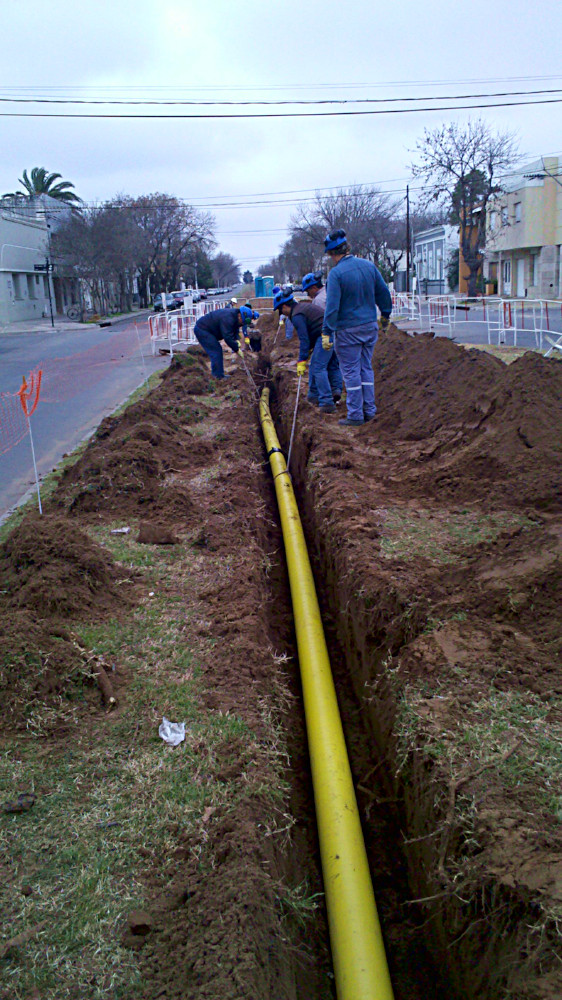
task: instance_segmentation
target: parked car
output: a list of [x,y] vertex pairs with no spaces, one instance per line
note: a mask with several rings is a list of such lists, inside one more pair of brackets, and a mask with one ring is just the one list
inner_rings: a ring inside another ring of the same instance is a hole
[[[165,302],[167,310],[172,310],[181,306],[182,302],[180,302],[178,306],[178,301],[172,293],[165,293]],[[164,304],[163,293],[157,293],[153,298],[153,307],[155,312],[164,311]]]
[[207,298],[207,290],[205,289],[201,289],[200,288],[199,293],[200,300],[206,300]]

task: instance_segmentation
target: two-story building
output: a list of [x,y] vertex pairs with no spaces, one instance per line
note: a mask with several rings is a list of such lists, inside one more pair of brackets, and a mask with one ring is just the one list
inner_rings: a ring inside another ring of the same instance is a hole
[[451,258],[458,249],[458,229],[452,225],[442,224],[427,229],[414,234],[413,243],[413,259],[415,267],[417,292],[424,294],[445,294],[449,293],[448,274],[448,269]]
[[561,253],[562,237],[562,157],[546,156],[529,163],[501,179],[502,194],[489,203],[487,211],[485,277],[487,281],[497,281],[497,293],[504,297],[556,299],[562,295]]

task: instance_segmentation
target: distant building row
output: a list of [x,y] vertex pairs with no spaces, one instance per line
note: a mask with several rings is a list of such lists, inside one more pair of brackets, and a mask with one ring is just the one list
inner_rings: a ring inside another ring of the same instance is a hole
[[[502,179],[503,194],[489,205],[486,223],[486,244],[483,266],[482,284],[487,290],[503,297],[556,299],[562,296],[562,160],[552,155],[530,163]],[[413,235],[413,261],[417,290],[423,294],[444,294],[450,291],[448,277],[449,267],[459,248],[459,228],[448,225],[439,225]],[[396,283],[396,291],[405,291],[405,261],[401,261]],[[466,292],[466,281],[461,264],[461,272],[458,286],[461,293]]]

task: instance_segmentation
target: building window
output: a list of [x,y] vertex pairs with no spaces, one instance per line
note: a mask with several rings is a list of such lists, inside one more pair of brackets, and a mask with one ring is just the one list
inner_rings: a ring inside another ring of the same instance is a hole
[[21,281],[22,276],[19,274],[12,274],[12,278],[14,293],[14,297],[17,301],[23,299],[23,291]]
[[515,222],[517,223],[521,222],[522,218],[522,206],[521,202],[517,202],[514,207],[515,211]]
[[490,230],[494,231],[496,227],[497,215],[496,211],[491,211],[490,216]]
[[503,281],[504,285],[509,285],[511,281],[511,263],[510,259],[503,262]]
[[508,223],[508,210],[505,206],[501,208],[501,220],[502,226],[506,226]]
[[27,277],[28,299],[35,299],[35,292],[34,275],[28,274]]

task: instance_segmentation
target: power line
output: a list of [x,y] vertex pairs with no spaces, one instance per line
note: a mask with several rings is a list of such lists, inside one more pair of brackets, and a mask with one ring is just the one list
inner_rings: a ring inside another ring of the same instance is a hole
[[310,106],[360,104],[382,104],[445,100],[471,100],[475,99],[520,96],[531,96],[562,93],[562,88],[463,94],[442,94],[434,97],[430,95],[402,97],[376,98],[346,98],[251,100],[235,101],[227,99],[223,100],[142,99],[118,98],[108,99],[104,98],[0,97],[0,103],[20,103],[89,105],[132,106],[241,106]]
[[550,98],[528,101],[498,102],[490,104],[454,105],[443,105],[432,107],[397,108],[379,109],[332,111],[316,111],[282,112],[275,114],[267,112],[250,113],[174,114],[127,114],[121,113],[105,114],[70,114],[62,112],[49,113],[41,112],[0,112],[0,117],[17,117],[82,119],[127,119],[150,120],[156,119],[173,120],[260,119],[361,116],[409,114],[413,113],[458,110],[466,111],[492,108],[519,107],[562,103],[562,98]]
[[[286,83],[275,85],[235,85],[226,87],[222,85],[198,85],[193,87],[173,85],[128,85],[124,89],[123,85],[101,85],[95,88],[100,92],[125,91],[166,92],[172,91],[189,93],[194,92],[256,92],[270,92],[304,90],[347,90],[388,87],[396,87],[497,84],[541,82],[562,79],[562,74],[542,74],[501,77],[444,79],[440,80],[396,80],[374,81],[362,83],[354,82],[299,84]],[[93,90],[92,85],[26,85],[3,88],[9,92],[20,92],[41,91],[50,92],[63,90],[80,92]]]

